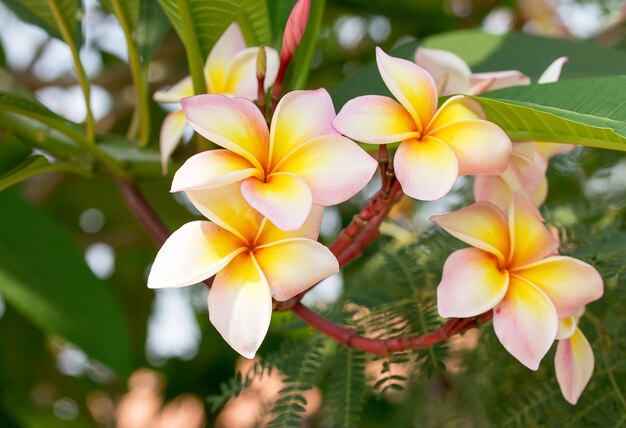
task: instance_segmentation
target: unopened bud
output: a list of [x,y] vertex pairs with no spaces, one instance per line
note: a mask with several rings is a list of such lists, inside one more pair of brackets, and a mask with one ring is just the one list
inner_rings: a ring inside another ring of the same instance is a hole
[[256,66],[256,75],[258,80],[263,81],[265,77],[266,73],[267,65],[267,57],[265,47],[262,45],[260,45],[258,50]]
[[310,9],[310,0],[298,0],[291,13],[288,18],[283,36],[280,56],[281,64],[286,64],[290,62],[294,54],[296,49],[300,42],[304,33],[308,22]]

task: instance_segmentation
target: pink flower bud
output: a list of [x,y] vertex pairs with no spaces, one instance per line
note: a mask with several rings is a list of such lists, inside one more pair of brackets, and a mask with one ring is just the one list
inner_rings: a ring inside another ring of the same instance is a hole
[[308,22],[310,7],[310,0],[298,0],[291,13],[288,18],[283,36],[282,45],[280,53],[280,59],[282,64],[286,64],[290,62],[294,54],[296,49],[300,42],[304,33]]

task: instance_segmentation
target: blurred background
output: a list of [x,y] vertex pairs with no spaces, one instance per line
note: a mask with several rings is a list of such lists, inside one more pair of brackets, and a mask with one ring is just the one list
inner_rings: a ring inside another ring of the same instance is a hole
[[[133,376],[123,381],[106,366],[89,358],[78,346],[45,333],[0,298],[0,427],[195,427],[206,426],[245,427],[262,420],[281,386],[280,375],[269,376],[218,411],[212,413],[204,398],[219,391],[220,384],[248,366],[222,340],[207,319],[205,287],[153,291],[146,288],[146,276],[157,249],[124,206],[115,187],[103,178],[87,179],[64,173],[50,173],[34,177],[0,197],[0,222],[21,221],[8,217],[8,208],[18,197],[41,209],[49,221],[71,234],[92,273],[105,283],[121,307],[129,339]],[[592,39],[605,46],[625,47],[626,5],[620,0],[513,0],[501,2],[490,0],[328,0],[308,87],[332,87],[373,61],[375,45],[390,49],[437,33],[466,28],[479,28],[497,34],[515,31],[573,39]],[[33,92],[46,107],[67,118],[80,123],[85,115],[84,99],[74,77],[71,54],[66,45],[32,25],[22,22],[6,5],[11,2],[0,2],[0,89],[14,82]],[[92,86],[92,106],[100,133],[123,133],[131,120],[134,97],[123,33],[117,22],[96,0],[84,0],[84,46],[80,53]],[[623,196],[626,184],[624,164],[619,156],[575,153],[574,158],[583,166],[574,166],[574,160],[561,161],[551,179],[569,185],[569,176],[584,170],[584,180],[575,185],[583,195],[604,195],[608,189]],[[161,13],[153,17],[162,27],[162,40],[150,66],[150,91],[169,85],[188,75],[183,46]],[[168,195],[168,180],[156,178],[144,184],[146,192],[170,227],[176,228],[195,216],[184,200]],[[306,303],[323,306],[336,300],[342,294],[343,278],[334,276],[307,296]],[[403,403],[400,395],[387,402],[373,399],[365,412],[379,415],[363,418],[362,426],[384,426],[384,416]],[[349,207],[327,211],[321,238],[330,241],[354,209]],[[0,125],[0,176],[26,149],[3,138]],[[317,389],[308,391],[307,425],[332,427],[317,415],[323,397]],[[291,315],[281,314],[273,320],[274,326],[262,351],[273,351],[273,339],[290,333],[279,328]],[[153,103],[153,132],[156,136],[166,111]],[[64,267],[68,282],[77,276],[70,265]],[[194,150],[190,147],[177,152],[179,162]],[[45,239],[29,245],[45,246]],[[550,198],[564,197],[557,192]]]

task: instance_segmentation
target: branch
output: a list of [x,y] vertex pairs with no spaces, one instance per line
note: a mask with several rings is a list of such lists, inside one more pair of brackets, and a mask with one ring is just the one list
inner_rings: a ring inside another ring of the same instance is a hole
[[424,335],[408,336],[402,336],[386,339],[375,339],[362,336],[354,329],[343,327],[317,314],[299,302],[292,307],[293,313],[310,326],[347,347],[358,349],[381,356],[385,356],[397,352],[414,349],[423,349],[447,340],[451,337],[476,327],[490,320],[493,315],[492,310],[477,317],[471,318],[452,318],[435,330]]

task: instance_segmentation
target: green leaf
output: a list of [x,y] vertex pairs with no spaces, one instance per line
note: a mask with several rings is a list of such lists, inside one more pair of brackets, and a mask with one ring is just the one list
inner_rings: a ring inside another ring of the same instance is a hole
[[84,263],[83,255],[67,232],[41,210],[32,206],[11,191],[0,192],[1,217],[0,231],[0,291],[9,303],[44,331],[60,336],[82,348],[89,356],[102,362],[122,376],[130,374],[130,341],[120,306],[102,282],[98,280]]
[[0,177],[0,191],[23,181],[29,178],[42,173],[54,171],[63,171],[81,174],[82,175],[89,175],[89,171],[71,164],[59,163],[50,163],[45,156],[36,155],[29,157],[13,169]]
[[59,11],[61,20],[66,24],[68,33],[77,44],[80,44],[81,34],[79,19],[79,0],[4,0],[4,3],[22,20],[40,27],[53,36],[63,40],[64,38],[63,34],[64,30],[57,25],[52,7]]
[[274,38],[273,43],[275,49],[280,50],[282,35],[289,15],[296,3],[296,0],[270,0],[268,3],[268,7],[270,14],[272,33]]
[[303,89],[307,82],[316,48],[320,29],[322,24],[325,6],[325,0],[318,0],[311,3],[308,23],[302,39],[296,51],[289,69],[289,74],[287,77],[287,89],[292,90]]
[[[626,51],[620,49],[600,47],[591,42],[558,39],[514,33],[496,35],[484,33],[479,30],[462,30],[437,35],[427,38],[420,42],[413,42],[392,51],[393,55],[412,60],[416,48],[420,45],[431,48],[451,50],[465,60],[474,72],[479,72],[517,69],[528,75],[535,81],[553,60],[561,56],[568,56],[569,60],[564,67],[561,79],[623,75],[626,69]],[[337,85],[332,92],[336,107],[340,107],[350,99],[360,95],[373,94],[390,95],[378,73],[377,65],[373,62],[362,70]]]
[[[123,17],[131,29],[135,29],[139,23],[139,19],[141,4],[141,0],[101,0],[102,4],[107,10],[116,15],[120,19],[119,15],[115,11],[114,2],[119,1],[123,15]],[[146,0],[147,3],[153,3],[149,0]]]
[[140,26],[135,30],[135,35],[144,67],[148,66],[149,62],[157,48],[160,46],[171,26],[163,11],[156,0],[145,0],[141,2],[140,21]]
[[237,18],[237,22],[242,30],[248,46],[256,46],[261,45],[269,46],[272,40],[271,33],[271,28],[267,2],[264,0],[246,0]]
[[485,110],[488,119],[496,123],[505,130],[511,139],[518,141],[529,141],[536,140],[578,144],[586,146],[626,151],[626,76],[589,79],[579,79],[559,82],[550,84],[515,87],[494,91],[474,98],[478,100]]

